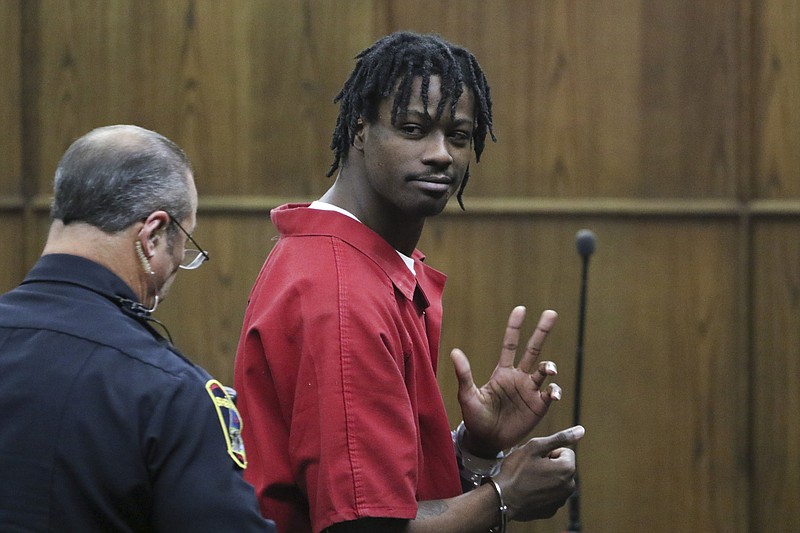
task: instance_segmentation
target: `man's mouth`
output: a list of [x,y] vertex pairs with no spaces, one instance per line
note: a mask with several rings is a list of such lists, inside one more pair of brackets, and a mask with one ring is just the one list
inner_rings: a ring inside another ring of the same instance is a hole
[[429,192],[438,193],[444,193],[448,192],[453,182],[451,178],[445,175],[430,175],[426,176],[417,177],[412,180],[418,188]]

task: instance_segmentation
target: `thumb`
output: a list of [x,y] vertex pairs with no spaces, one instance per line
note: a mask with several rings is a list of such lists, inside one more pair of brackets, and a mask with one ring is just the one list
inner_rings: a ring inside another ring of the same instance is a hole
[[460,398],[464,397],[467,394],[475,387],[471,370],[470,364],[464,352],[456,348],[451,351],[450,357],[453,364],[458,382],[458,394]]
[[583,426],[578,425],[560,431],[551,435],[545,437],[531,438],[525,446],[531,453],[543,457],[547,456],[553,451],[557,449],[574,445],[585,435],[585,429]]

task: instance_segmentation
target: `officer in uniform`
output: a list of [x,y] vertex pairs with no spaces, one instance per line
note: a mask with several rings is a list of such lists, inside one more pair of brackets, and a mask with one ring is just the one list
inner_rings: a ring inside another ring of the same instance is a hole
[[153,326],[152,312],[167,292],[179,268],[193,269],[209,258],[190,235],[195,225],[197,194],[189,161],[179,147],[160,134],[130,125],[98,128],[74,142],[64,155],[56,171],[52,223],[43,254],[20,286],[0,297],[0,528],[5,532],[58,531],[275,532],[274,523],[261,517],[252,488],[241,477],[247,461],[240,434],[241,422],[229,390],[183,356]]

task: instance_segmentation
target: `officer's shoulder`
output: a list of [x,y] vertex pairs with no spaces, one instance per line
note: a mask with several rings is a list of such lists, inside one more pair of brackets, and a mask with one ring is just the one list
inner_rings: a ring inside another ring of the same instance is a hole
[[119,355],[144,368],[149,368],[156,372],[181,377],[188,375],[194,376],[203,380],[208,375],[178,350],[161,338],[156,337],[141,324],[132,319],[121,319],[108,324],[108,329],[97,329],[89,340],[104,345],[117,351]]

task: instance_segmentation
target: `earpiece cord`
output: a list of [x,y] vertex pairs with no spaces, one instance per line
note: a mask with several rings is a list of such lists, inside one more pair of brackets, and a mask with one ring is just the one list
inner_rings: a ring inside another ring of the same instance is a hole
[[149,323],[156,324],[162,328],[170,345],[174,344],[170,332],[164,323],[150,316],[152,310],[147,308],[138,302],[117,296],[112,297],[108,295],[94,291],[110,299],[116,303],[124,313],[136,319],[156,336],[161,339],[165,338],[156,331],[153,328]]

